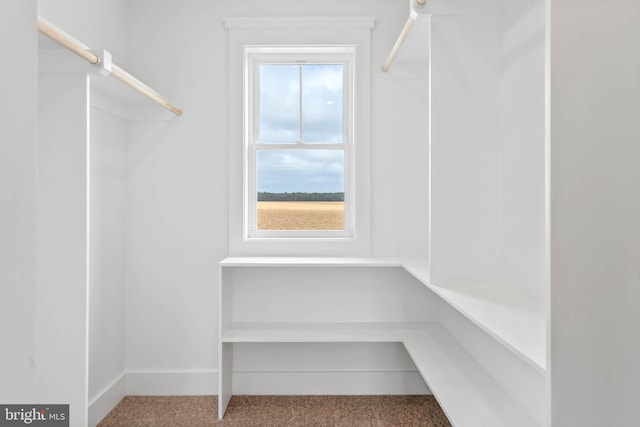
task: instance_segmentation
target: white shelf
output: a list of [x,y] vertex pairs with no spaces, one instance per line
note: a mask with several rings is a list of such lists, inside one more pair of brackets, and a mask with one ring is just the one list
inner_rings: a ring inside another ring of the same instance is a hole
[[259,343],[273,343],[346,342],[403,342],[407,331],[424,329],[428,323],[404,323],[398,322],[396,323],[232,323],[223,333],[222,342],[229,343],[248,342]]
[[519,295],[510,294],[504,287],[493,287],[473,285],[455,286],[438,286],[431,284],[428,265],[423,260],[409,259],[402,260],[386,258],[345,257],[229,257],[220,262],[221,267],[402,267],[455,309],[539,372],[544,373],[546,366],[546,315],[543,307],[536,302]]
[[451,286],[437,286],[430,283],[426,266],[414,261],[406,261],[403,265],[406,270],[458,311],[491,336],[541,373],[546,370],[546,317],[544,309],[541,304],[520,295],[515,295],[503,287],[492,287],[477,285]]
[[[410,322],[368,323],[249,323],[233,322],[229,311],[222,313],[233,306],[232,291],[222,286],[221,290],[219,414],[223,415],[232,393],[231,375],[234,343],[280,343],[401,342],[454,426],[458,427],[487,426],[524,427],[538,425],[529,413],[463,348],[461,344],[438,323]],[[544,372],[545,318],[534,304],[490,289],[474,287],[462,288],[445,288],[429,284],[429,267],[420,261],[367,258],[277,257],[230,257],[220,262],[225,280],[225,268],[282,267],[382,267],[403,268],[423,283],[444,301],[449,304],[520,357]]]
[[538,426],[537,422],[472,358],[453,337],[438,324],[429,324],[424,330],[406,331],[404,345],[415,364],[454,427],[475,427],[479,426],[496,427],[521,427]]
[[223,344],[242,343],[281,343],[400,342],[404,345],[419,371],[434,394],[453,425],[459,427],[491,426],[520,427],[537,426],[535,422],[526,412],[461,346],[452,336],[436,323],[234,323],[223,334],[222,340]]
[[398,259],[377,258],[355,257],[227,257],[219,263],[223,267],[312,267],[316,266],[331,267],[402,267],[402,263]]

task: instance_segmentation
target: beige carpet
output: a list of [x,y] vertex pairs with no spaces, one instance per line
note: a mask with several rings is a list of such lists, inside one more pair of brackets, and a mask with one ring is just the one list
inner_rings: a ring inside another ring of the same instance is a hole
[[121,401],[98,426],[103,427],[192,427],[219,426],[258,426],[262,427],[305,426],[322,426],[343,427],[371,426],[380,427],[384,426],[403,427],[417,426],[432,427],[450,427],[450,424],[433,396],[233,396],[223,421],[217,420],[217,400],[215,396],[161,397],[129,396]]

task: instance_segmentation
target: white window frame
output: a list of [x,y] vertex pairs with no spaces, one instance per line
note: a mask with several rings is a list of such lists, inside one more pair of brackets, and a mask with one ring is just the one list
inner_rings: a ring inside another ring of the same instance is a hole
[[[245,46],[244,59],[245,82],[244,87],[244,115],[245,119],[244,142],[244,231],[245,239],[354,239],[354,177],[353,152],[355,129],[355,113],[354,109],[355,89],[355,75],[354,68],[355,46]],[[257,190],[256,163],[257,153],[261,150],[340,150],[344,152],[344,230],[257,230]],[[260,142],[259,115],[259,74],[258,69],[261,64],[343,64],[343,141],[338,144],[306,143],[301,142],[278,144]]]

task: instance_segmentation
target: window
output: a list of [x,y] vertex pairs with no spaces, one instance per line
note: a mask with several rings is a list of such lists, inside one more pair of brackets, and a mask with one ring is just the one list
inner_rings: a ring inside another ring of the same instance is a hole
[[247,238],[348,238],[353,236],[352,212],[353,200],[352,178],[353,116],[353,47],[245,47],[245,225]]

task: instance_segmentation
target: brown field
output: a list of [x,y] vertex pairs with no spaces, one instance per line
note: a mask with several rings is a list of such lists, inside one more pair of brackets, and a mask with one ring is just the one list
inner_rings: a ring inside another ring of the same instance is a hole
[[257,220],[258,230],[344,230],[344,202],[318,202],[272,201],[266,202],[262,201],[257,203]]

